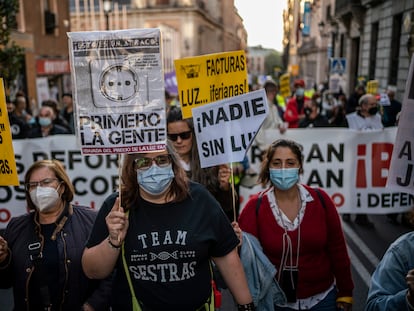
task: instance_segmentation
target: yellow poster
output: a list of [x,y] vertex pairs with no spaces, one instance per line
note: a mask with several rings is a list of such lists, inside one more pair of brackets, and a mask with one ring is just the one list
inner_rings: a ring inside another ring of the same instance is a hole
[[291,64],[293,65],[289,65],[289,70],[292,75],[292,76],[297,77],[295,76],[299,76],[299,65],[297,64]]
[[285,98],[289,97],[291,95],[290,82],[290,74],[288,73],[281,75],[279,79],[280,89],[280,95],[284,97]]
[[12,142],[12,138],[6,103],[3,80],[4,79],[0,78],[0,142],[0,186],[15,185],[19,185],[19,183],[15,159]]
[[174,64],[176,73],[178,89],[178,95],[182,110],[183,118],[190,118],[192,115],[191,109],[197,107],[224,99],[243,94],[248,92],[247,67],[247,60],[244,51],[225,52],[175,60]]
[[378,80],[371,80],[367,82],[367,86],[366,91],[368,94],[372,94],[374,95],[378,94],[378,90],[379,82]]

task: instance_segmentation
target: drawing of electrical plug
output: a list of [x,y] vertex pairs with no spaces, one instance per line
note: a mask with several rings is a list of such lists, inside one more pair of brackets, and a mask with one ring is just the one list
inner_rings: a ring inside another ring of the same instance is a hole
[[116,59],[102,59],[98,60],[92,60],[90,63],[90,67],[92,88],[93,102],[96,107],[106,108],[109,107],[117,107],[139,105],[144,105],[147,94],[143,94],[148,91],[145,87],[140,87],[138,75],[132,67],[127,64],[129,63]]

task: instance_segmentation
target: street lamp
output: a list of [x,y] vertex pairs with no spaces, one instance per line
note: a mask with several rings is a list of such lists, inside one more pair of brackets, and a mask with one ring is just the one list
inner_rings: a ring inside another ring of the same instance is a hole
[[109,30],[109,15],[112,11],[112,0],[103,0],[103,9],[105,14],[106,24],[106,30]]

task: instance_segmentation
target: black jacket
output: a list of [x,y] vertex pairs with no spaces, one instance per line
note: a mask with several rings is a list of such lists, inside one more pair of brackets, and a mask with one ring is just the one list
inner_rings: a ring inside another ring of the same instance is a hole
[[[103,281],[88,279],[82,270],[81,261],[83,250],[96,216],[96,211],[86,207],[68,205],[56,223],[58,224],[63,217],[68,216],[62,228],[56,235],[59,260],[59,287],[64,291],[60,294],[63,298],[60,306],[53,306],[52,310],[72,311],[81,310],[84,303],[88,302],[96,311],[103,310],[109,310],[109,304],[111,288],[111,282],[109,278]],[[29,307],[25,306],[29,296],[28,289],[34,273],[34,264],[30,258],[28,246],[36,240],[34,218],[36,213],[32,213],[13,218],[9,223],[4,233],[11,254],[6,259],[0,266],[0,288],[7,288],[13,287],[15,311],[32,310],[28,300]]]

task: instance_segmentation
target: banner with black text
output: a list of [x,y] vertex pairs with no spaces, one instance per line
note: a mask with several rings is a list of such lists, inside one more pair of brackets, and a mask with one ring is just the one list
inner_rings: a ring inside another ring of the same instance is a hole
[[[336,203],[339,213],[362,213],[383,214],[404,212],[414,207],[414,195],[392,190],[386,187],[389,166],[397,129],[393,127],[375,132],[358,132],[343,128],[288,129],[284,135],[277,130],[265,132],[269,143],[279,138],[293,139],[304,147],[304,172],[300,181],[314,187],[323,187]],[[77,145],[75,135],[58,135],[42,138],[17,140],[13,141],[16,163],[20,184],[19,186],[0,186],[0,228],[4,228],[11,218],[26,213],[25,194],[23,183],[25,173],[34,161],[53,158],[62,161],[75,187],[75,202],[95,208],[99,208],[106,197],[118,188],[119,183],[118,172],[118,158],[116,154],[83,156]],[[247,153],[252,168],[259,173],[261,151],[254,145],[249,148]],[[260,185],[250,189],[241,187],[240,191],[241,209],[251,195],[261,190]]]

